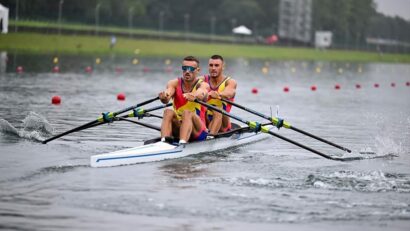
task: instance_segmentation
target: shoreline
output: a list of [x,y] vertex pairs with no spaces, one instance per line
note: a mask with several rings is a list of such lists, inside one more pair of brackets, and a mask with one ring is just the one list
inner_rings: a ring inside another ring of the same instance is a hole
[[273,60],[324,61],[374,62],[391,63],[410,63],[410,54],[380,54],[372,52],[335,50],[327,50],[323,51],[312,48],[283,47],[259,45],[227,44],[182,41],[160,40],[134,39],[121,37],[117,37],[117,41],[113,49],[109,48],[111,36],[69,35],[64,35],[33,33],[11,33],[0,35],[0,51],[22,54],[39,54],[62,55],[108,55],[113,54],[121,56],[144,57],[181,57],[192,54],[200,58],[208,57],[215,53],[220,54],[227,58],[243,58]]

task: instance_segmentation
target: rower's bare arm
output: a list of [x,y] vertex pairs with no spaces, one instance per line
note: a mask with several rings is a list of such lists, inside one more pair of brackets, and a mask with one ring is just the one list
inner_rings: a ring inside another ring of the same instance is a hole
[[202,101],[206,101],[208,97],[208,92],[210,88],[208,83],[204,82],[202,82],[200,86],[195,93],[195,98],[196,98]]
[[165,90],[159,93],[159,98],[161,102],[165,104],[169,102],[172,97],[174,96],[176,89],[176,88],[178,84],[178,79],[173,79],[175,80],[170,80],[167,84],[167,86]]
[[229,79],[226,83],[225,89],[220,93],[220,97],[227,99],[232,98],[235,96],[236,92],[237,84],[235,80],[233,79]]

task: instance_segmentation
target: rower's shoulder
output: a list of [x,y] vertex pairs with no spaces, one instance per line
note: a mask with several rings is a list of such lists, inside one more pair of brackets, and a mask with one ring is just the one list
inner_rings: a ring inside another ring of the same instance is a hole
[[228,84],[231,84],[236,85],[237,83],[235,79],[234,80],[232,76],[227,76],[226,79],[227,77],[226,84],[230,85]]
[[174,78],[176,79],[172,79],[168,81],[168,84],[173,85],[177,85],[179,80],[179,78]]

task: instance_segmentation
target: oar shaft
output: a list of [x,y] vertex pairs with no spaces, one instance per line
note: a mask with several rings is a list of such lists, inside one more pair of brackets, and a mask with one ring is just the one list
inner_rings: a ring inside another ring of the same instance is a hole
[[293,126],[291,126],[290,129],[296,131],[300,133],[308,136],[315,139],[323,142],[330,145],[340,149],[349,153],[351,153],[351,150],[347,148],[334,143],[330,141],[324,139],[320,137],[314,135],[310,133],[297,128]]
[[196,99],[194,101],[202,105],[215,111],[232,118],[237,120],[246,124],[250,123],[249,122],[241,118],[229,113],[225,111],[220,109],[220,108],[214,106],[206,103]]
[[122,120],[133,123],[149,128],[159,131],[162,129],[158,127],[153,125],[137,121],[136,121],[129,119],[120,117],[116,117],[119,119],[117,120]]
[[270,121],[272,121],[272,118],[256,111],[241,105],[231,101],[221,98],[221,101],[225,102],[241,109],[249,112],[259,116],[266,119]]
[[144,110],[144,112],[149,112],[160,109],[168,107],[174,105],[171,103],[167,103],[169,104],[166,104],[158,106],[148,109]]
[[271,131],[268,132],[268,133],[276,137],[286,141],[304,149],[314,153],[323,157],[327,159],[335,160],[339,160],[340,159],[336,159],[321,152],[311,148],[302,144],[285,137],[281,135],[275,133]]
[[131,106],[122,110],[115,112],[114,111],[114,116],[118,115],[131,110],[135,108],[140,107],[144,105],[148,104],[154,101],[159,99],[159,96],[157,96],[157,97],[150,99],[146,101],[145,101],[133,106]]
[[[80,126],[72,129],[68,131],[62,133],[50,138],[43,141],[41,142],[44,144],[68,134],[82,130],[92,127],[106,123],[107,122],[101,122],[97,119]],[[158,95],[157,97],[150,99],[135,105],[118,111],[113,113],[113,117],[114,116],[121,114],[125,112],[133,109],[147,104],[159,99]]]
[[[336,159],[321,152],[304,145],[285,137],[275,133],[269,130],[262,129],[262,131],[279,138],[295,145],[311,152],[321,156],[327,159],[334,160],[340,160],[344,161],[341,159]],[[250,121],[247,121],[241,118],[231,114],[212,105],[196,100],[194,101],[198,103],[209,108],[222,114],[230,117],[235,119],[248,125],[252,124],[251,123]]]
[[[351,150],[345,147],[339,145],[327,140],[300,129],[290,125],[288,126],[283,126],[285,127],[305,135],[325,143],[340,149],[347,152],[351,153]],[[270,121],[273,121],[273,118],[251,109],[236,103],[222,98],[221,101],[225,102],[241,109],[249,112],[256,115],[261,117]]]
[[95,120],[80,126],[67,131],[59,134],[55,136],[50,138],[43,141],[41,142],[44,144],[45,144],[51,141],[66,135],[71,133],[85,129],[89,127],[93,127],[94,124],[98,123],[98,120]]

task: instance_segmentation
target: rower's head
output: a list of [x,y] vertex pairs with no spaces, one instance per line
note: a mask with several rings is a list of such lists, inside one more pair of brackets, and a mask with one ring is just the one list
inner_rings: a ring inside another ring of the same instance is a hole
[[213,55],[209,60],[208,66],[209,70],[209,74],[212,78],[216,78],[220,76],[222,76],[224,68],[224,61],[222,56],[218,55]]
[[195,80],[195,79],[199,73],[200,69],[199,64],[199,60],[196,58],[192,56],[188,56],[184,58],[182,63],[183,79],[186,81],[191,81]]

